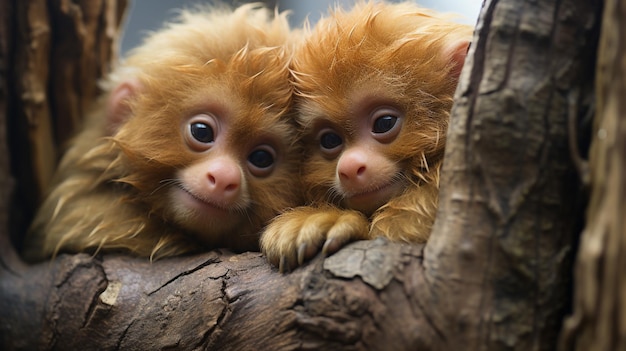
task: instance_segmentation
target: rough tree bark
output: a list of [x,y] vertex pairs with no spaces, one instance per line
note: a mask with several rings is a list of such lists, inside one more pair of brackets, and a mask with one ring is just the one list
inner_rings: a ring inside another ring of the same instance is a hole
[[[34,349],[207,349],[234,350],[252,349],[433,350],[553,350],[571,297],[570,278],[577,234],[576,219],[583,215],[578,199],[581,185],[570,157],[568,116],[584,115],[585,102],[570,108],[569,96],[580,96],[579,102],[590,101],[601,0],[492,0],[485,3],[456,96],[441,182],[440,208],[432,237],[426,246],[391,243],[381,240],[358,242],[325,259],[320,257],[292,273],[283,276],[269,266],[259,253],[233,254],[223,249],[188,257],[176,257],[155,262],[119,255],[64,255],[44,264],[26,266],[20,261],[8,239],[8,215],[17,208],[4,197],[11,190],[11,174],[28,187],[35,178],[24,177],[16,167],[9,173],[7,157],[19,155],[35,162],[25,150],[7,149],[6,138],[0,138],[0,347],[5,350]],[[4,136],[7,121],[26,119],[22,105],[7,107],[8,96],[17,96],[15,80],[29,76],[55,85],[56,75],[26,75],[21,70],[7,80],[7,60],[22,43],[7,44],[12,29],[23,31],[19,23],[28,23],[28,17],[18,16],[14,27],[3,22],[0,38],[0,108],[0,135]],[[28,12],[41,1],[15,3],[0,2],[2,17],[24,5]],[[64,1],[47,3],[56,9],[63,9]],[[64,97],[45,91],[44,99]],[[59,70],[65,74],[78,74],[72,70]]]
[[605,2],[596,83],[596,117],[594,129],[595,136],[590,155],[591,198],[587,214],[588,223],[583,233],[575,273],[575,290],[574,313],[566,322],[559,347],[563,350],[575,349],[583,351],[608,350],[626,350],[626,276],[624,272],[626,252],[626,160],[626,66],[626,5],[623,1],[609,0]]
[[3,60],[6,65],[5,77],[9,89],[5,98],[10,104],[4,112],[8,114],[9,139],[14,156],[11,160],[14,175],[17,180],[13,205],[19,209],[11,212],[11,232],[15,235],[23,232],[39,200],[48,187],[64,144],[78,126],[90,105],[99,93],[98,80],[111,69],[112,59],[117,55],[115,42],[128,0],[83,0],[79,1],[61,0],[39,0],[27,1],[1,0],[4,19],[2,23],[4,34],[2,38],[7,50]]

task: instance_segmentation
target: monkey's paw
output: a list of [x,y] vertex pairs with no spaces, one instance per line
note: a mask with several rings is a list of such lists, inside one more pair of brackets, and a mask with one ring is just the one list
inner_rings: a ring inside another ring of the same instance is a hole
[[279,216],[273,220],[265,230],[261,238],[260,245],[269,262],[278,267],[281,273],[294,269],[313,257],[321,250],[322,254],[327,255],[332,254],[351,241],[363,239],[369,239],[369,221],[361,212],[350,210],[345,210],[329,207],[318,208],[314,207],[298,207]]

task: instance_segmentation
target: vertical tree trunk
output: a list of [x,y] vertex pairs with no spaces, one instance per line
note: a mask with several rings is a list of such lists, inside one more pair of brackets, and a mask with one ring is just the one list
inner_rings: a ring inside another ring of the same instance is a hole
[[0,257],[9,256],[12,261],[17,261],[14,250],[7,249],[12,247],[9,234],[9,215],[12,204],[12,191],[14,187],[13,179],[11,174],[10,157],[10,153],[7,140],[8,130],[7,121],[9,112],[11,109],[10,103],[12,90],[9,85],[11,81],[8,77],[11,70],[12,63],[10,59],[13,42],[12,38],[13,16],[13,4],[8,1],[0,1],[0,248],[8,248],[6,249],[0,249]]
[[587,213],[587,225],[583,233],[575,273],[575,299],[573,315],[568,319],[561,340],[561,350],[577,349],[583,351],[606,350],[626,350],[626,276],[623,270],[626,265],[626,64],[626,5],[623,1],[607,0],[604,11],[596,80],[596,118],[594,128],[594,139],[590,155],[591,199]]
[[14,233],[23,233],[39,200],[48,188],[60,154],[66,141],[80,123],[89,106],[99,93],[98,80],[110,70],[116,56],[118,30],[122,20],[127,0],[93,0],[88,1],[52,0],[14,1],[4,0],[11,25],[7,25],[6,40],[13,40],[6,57],[12,70],[8,73],[11,102],[9,125],[11,132],[9,136],[13,155],[12,164],[17,183],[11,216]]
[[431,318],[433,327],[438,331],[438,349],[459,350],[553,350],[562,317],[569,303],[569,274],[574,246],[575,226],[581,210],[576,206],[579,187],[577,175],[568,154],[568,95],[577,90],[590,94],[600,5],[600,1],[487,1],[461,81],[448,137],[440,198],[440,208],[432,237],[424,252],[424,276],[415,294],[421,306],[438,305]]

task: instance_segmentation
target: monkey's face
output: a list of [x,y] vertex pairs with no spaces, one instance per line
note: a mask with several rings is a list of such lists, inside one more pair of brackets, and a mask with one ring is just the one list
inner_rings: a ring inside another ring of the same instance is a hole
[[[214,235],[218,232],[224,232],[245,224],[256,216],[271,217],[280,209],[293,205],[294,196],[285,192],[290,189],[295,192],[294,182],[290,180],[296,172],[295,149],[289,144],[295,134],[292,126],[264,115],[264,112],[251,106],[247,108],[234,108],[236,98],[233,94],[228,106],[217,105],[184,119],[180,126],[181,138],[187,153],[193,154],[195,159],[186,167],[176,169],[169,192],[170,206],[169,211],[175,221],[201,235]],[[266,123],[273,119],[275,124]]]
[[319,102],[301,101],[300,119],[308,121],[305,131],[306,159],[303,166],[303,179],[310,196],[315,200],[330,200],[346,207],[358,210],[369,215],[392,198],[401,194],[412,180],[412,150],[414,145],[410,131],[415,123],[407,114],[404,107],[392,98],[363,89],[344,100],[345,104],[324,105]]
[[264,49],[257,53],[246,51],[244,55],[236,55],[228,62],[213,61],[201,66],[164,67],[151,72],[150,78],[142,78],[142,92],[130,103],[132,115],[115,136],[128,170],[128,175],[121,180],[137,190],[138,200],[147,205],[152,213],[193,233],[207,243],[224,242],[228,236],[246,235],[253,239],[266,222],[285,208],[298,205],[301,199],[297,174],[301,156],[295,122],[289,115],[292,98],[292,87],[289,83],[287,66],[283,56]]
[[445,39],[454,29],[454,25],[446,27],[429,15],[418,11],[409,4],[391,5],[369,3],[357,5],[351,12],[337,12],[319,22],[294,55],[292,71],[297,98],[298,120],[304,131],[306,158],[303,167],[303,179],[309,200],[334,202],[370,215],[409,186],[433,178],[423,176],[442,159],[448,119],[457,78],[454,72],[459,67],[447,47],[455,47]]

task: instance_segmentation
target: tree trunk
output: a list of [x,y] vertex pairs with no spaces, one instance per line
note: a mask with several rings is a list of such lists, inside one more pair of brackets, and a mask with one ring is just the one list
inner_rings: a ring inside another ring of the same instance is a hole
[[6,11],[1,11],[4,18],[2,41],[6,44],[2,60],[7,65],[5,74],[2,78],[8,89],[4,99],[9,104],[3,112],[8,116],[9,140],[12,151],[11,167],[17,181],[11,215],[12,233],[18,236],[24,232],[40,198],[47,190],[60,155],[67,140],[79,125],[89,106],[99,94],[98,82],[111,68],[112,58],[116,57],[118,31],[128,0],[84,0],[80,1],[62,0],[32,0],[28,1],[0,0]]
[[[64,122],[52,122],[59,114],[81,116],[96,90],[82,89],[82,83],[95,88],[95,78],[105,73],[107,65],[94,66],[87,51],[101,40],[78,40],[69,33],[111,37],[111,28],[118,26],[124,1],[80,3],[61,1],[0,2],[0,16],[17,13],[13,24],[2,21],[0,35],[0,197],[0,346],[3,350],[32,349],[241,349],[442,350],[553,350],[570,301],[572,265],[584,202],[571,151],[578,149],[567,126],[578,126],[590,108],[601,0],[494,0],[485,2],[457,91],[442,174],[439,212],[430,241],[425,246],[392,243],[382,240],[356,242],[327,258],[321,257],[285,276],[269,266],[260,253],[235,254],[222,250],[152,262],[122,255],[63,255],[50,262],[28,266],[21,262],[8,240],[8,217],[20,213],[24,219],[33,208],[7,201],[12,183],[23,197],[26,189],[44,189],[46,179],[38,150],[56,147],[66,136],[57,125],[75,125],[73,117]],[[587,233],[595,220],[611,217],[601,223],[604,232],[624,214],[624,178],[593,177],[591,197],[598,196],[595,182],[612,179],[607,185],[614,193],[613,212],[589,212]],[[605,275],[601,284],[614,298],[605,302],[596,294],[593,303],[618,303],[617,276]],[[624,137],[620,144],[606,145],[606,154],[615,158],[619,149],[623,166]],[[600,106],[616,107],[623,95],[623,77],[607,72],[622,85],[617,103],[607,98]],[[113,58],[114,50],[102,50],[96,61]],[[607,270],[620,268],[617,260],[602,261]],[[21,63],[12,75],[5,74],[18,59]],[[68,42],[40,44],[46,37]],[[626,312],[611,310],[618,315],[601,318],[626,318]],[[63,53],[79,55],[71,65]],[[57,84],[70,92],[51,93]],[[595,162],[606,171],[623,172]],[[48,50],[48,55],[36,54],[28,50]],[[582,260],[578,267],[597,267]],[[7,121],[9,134],[15,138],[6,144]],[[21,97],[13,106],[9,97]]]
[[608,0],[605,5],[602,26],[596,83],[596,118],[594,128],[594,137],[590,157],[591,198],[587,214],[587,225],[583,233],[575,273],[575,290],[574,313],[566,322],[560,345],[562,350],[574,349],[583,351],[608,350],[626,350],[626,276],[623,271],[626,261],[626,159],[626,62],[626,4],[622,1]]

